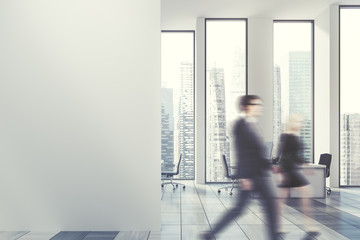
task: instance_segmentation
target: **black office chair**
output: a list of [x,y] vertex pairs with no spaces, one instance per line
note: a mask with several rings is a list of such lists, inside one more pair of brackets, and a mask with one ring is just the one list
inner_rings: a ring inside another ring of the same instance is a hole
[[[326,167],[325,173],[325,177],[328,178],[330,175],[330,167],[332,155],[327,153],[325,153],[320,155],[319,164],[321,165],[325,165]],[[325,189],[327,194],[329,195],[331,193],[331,189],[330,187],[326,187]]]
[[224,168],[224,173],[227,178],[231,179],[232,184],[233,185],[229,186],[222,187],[218,189],[218,193],[220,193],[222,188],[226,190],[231,187],[230,193],[228,194],[232,195],[232,190],[237,187],[238,187],[238,184],[235,185],[235,183],[237,183],[236,175],[234,174],[230,174],[229,168],[226,160],[226,156],[224,155],[222,155],[223,164]]
[[[173,182],[173,178],[174,176],[179,174],[180,165],[182,158],[182,154],[180,154],[180,155],[176,170],[175,172],[173,171],[162,171],[161,173],[162,177],[162,181],[163,181],[161,185],[162,189],[166,184],[171,184],[173,186],[173,190],[179,186],[177,185],[183,185],[183,189],[185,189],[185,184]],[[164,182],[167,180],[168,180],[168,182]]]

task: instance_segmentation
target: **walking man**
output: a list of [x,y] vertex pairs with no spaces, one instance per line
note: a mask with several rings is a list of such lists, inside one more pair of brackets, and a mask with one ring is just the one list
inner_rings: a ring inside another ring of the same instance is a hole
[[274,240],[279,239],[277,234],[278,222],[278,214],[275,196],[275,191],[270,174],[271,164],[265,157],[266,147],[258,126],[258,120],[263,112],[263,103],[260,97],[255,95],[246,95],[241,97],[239,105],[241,111],[245,112],[245,117],[239,119],[234,123],[233,130],[233,140],[235,155],[237,166],[237,177],[239,180],[240,190],[234,207],[226,212],[214,226],[211,232],[206,232],[201,235],[202,239],[213,239],[213,235],[219,232],[232,221],[242,214],[250,199],[252,190],[258,193],[262,197],[267,223],[269,239]]

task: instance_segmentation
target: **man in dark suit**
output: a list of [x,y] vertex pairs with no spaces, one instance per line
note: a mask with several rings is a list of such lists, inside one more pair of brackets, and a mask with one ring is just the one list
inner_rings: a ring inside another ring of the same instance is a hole
[[268,229],[269,239],[274,240],[279,238],[277,234],[278,222],[278,216],[277,205],[275,197],[275,192],[270,175],[271,163],[265,158],[266,147],[258,125],[258,118],[262,115],[263,109],[263,103],[260,97],[253,95],[246,95],[241,97],[239,105],[241,111],[245,112],[245,117],[239,119],[234,123],[233,130],[233,141],[235,154],[237,165],[237,178],[238,176],[241,191],[239,193],[236,203],[233,208],[223,215],[221,219],[214,225],[211,232],[207,232],[201,235],[202,239],[213,239],[213,235],[223,230],[225,226],[242,214],[243,210],[249,202],[251,195],[251,191],[257,192],[263,198]]

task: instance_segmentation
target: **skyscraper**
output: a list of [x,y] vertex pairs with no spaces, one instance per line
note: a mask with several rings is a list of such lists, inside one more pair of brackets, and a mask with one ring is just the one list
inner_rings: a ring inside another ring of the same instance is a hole
[[173,89],[165,88],[161,88],[161,154],[162,164],[163,170],[168,171],[172,171],[174,166],[174,135],[173,102]]
[[226,139],[226,120],[225,97],[224,68],[219,68],[213,67],[207,71],[208,76],[206,78],[208,82],[207,87],[207,133],[206,131],[207,138],[206,153],[208,161],[209,166],[207,166],[207,181],[219,181],[226,180],[224,174],[224,170],[221,155],[229,152],[229,144]]
[[303,126],[301,130],[300,136],[302,141],[304,145],[303,156],[304,160],[311,162],[312,160],[312,59],[311,52],[305,51],[297,51],[295,52],[290,52],[289,55],[289,114],[295,113],[300,114],[304,117]]
[[179,154],[183,154],[183,158],[180,167],[180,178],[192,179],[195,177],[194,174],[194,140],[195,133],[194,110],[194,73],[193,64],[189,62],[181,62],[180,67],[180,97],[178,109],[179,111],[179,123],[178,127],[179,131],[178,133],[179,145]]
[[224,153],[226,157],[229,167],[231,163],[235,164],[235,156],[234,149],[232,145],[232,125],[234,121],[238,116],[239,110],[238,105],[237,107],[239,97],[246,94],[246,56],[245,49],[243,49],[239,46],[236,46],[234,52],[232,76],[230,80],[224,80],[225,88],[225,104],[226,114],[226,148]]
[[277,153],[277,148],[279,144],[279,139],[282,132],[281,111],[281,81],[280,68],[279,64],[274,66],[273,81],[273,132],[273,144],[274,150],[273,155]]
[[340,151],[341,157],[340,175],[341,177],[340,181],[341,185],[360,185],[360,173],[359,175],[360,167],[360,113],[346,113],[341,116],[341,147]]
[[234,55],[232,73],[231,78],[228,77],[224,82],[227,86],[225,87],[226,109],[226,113],[227,121],[232,121],[234,117],[238,115],[238,109],[236,105],[236,100],[241,96],[246,94],[246,55],[244,50],[237,46],[234,51]]

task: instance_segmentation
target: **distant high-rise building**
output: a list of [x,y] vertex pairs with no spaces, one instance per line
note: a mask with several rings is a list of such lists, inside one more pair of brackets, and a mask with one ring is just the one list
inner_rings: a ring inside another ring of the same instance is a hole
[[303,115],[304,119],[303,124],[300,135],[302,142],[304,146],[303,153],[303,157],[305,161],[312,162],[312,59],[311,52],[305,51],[297,51],[295,52],[290,52],[289,55],[289,114],[296,113]]
[[213,67],[207,71],[208,76],[206,78],[208,82],[207,87],[207,133],[206,131],[207,138],[206,153],[208,161],[209,166],[207,166],[207,181],[219,181],[226,180],[224,174],[224,170],[221,155],[229,151],[229,144],[226,138],[226,120],[225,97],[224,68],[219,68]]
[[162,164],[163,170],[168,171],[172,171],[174,166],[174,123],[173,114],[174,116],[173,109],[173,89],[165,88],[161,88],[161,154]]
[[233,63],[233,69],[231,78],[228,78],[224,83],[226,82],[225,95],[226,101],[226,111],[227,121],[231,121],[238,113],[238,109],[236,105],[236,100],[241,96],[246,94],[246,64],[245,51],[237,47],[235,51]]
[[237,105],[239,97],[246,94],[246,55],[245,50],[240,48],[240,46],[235,47],[234,55],[232,76],[230,80],[226,80],[225,94],[226,124],[226,148],[224,152],[228,163],[228,166],[232,165],[231,162],[235,164],[235,159],[234,149],[232,146],[232,128],[234,120],[238,117],[239,109]]
[[182,154],[183,158],[180,167],[180,178],[194,179],[195,175],[194,167],[195,151],[194,147],[195,135],[194,108],[194,73],[193,64],[189,62],[181,62],[180,71],[180,97],[178,109],[179,113],[178,134],[177,136],[179,140],[178,143],[179,154]]
[[341,185],[360,185],[360,123],[360,113],[346,113],[341,116],[341,147],[340,151],[341,156],[340,177],[340,181]]
[[273,146],[274,150],[273,155],[277,155],[277,148],[279,145],[279,139],[282,132],[281,111],[281,81],[280,68],[279,64],[274,66],[273,79],[273,130]]

